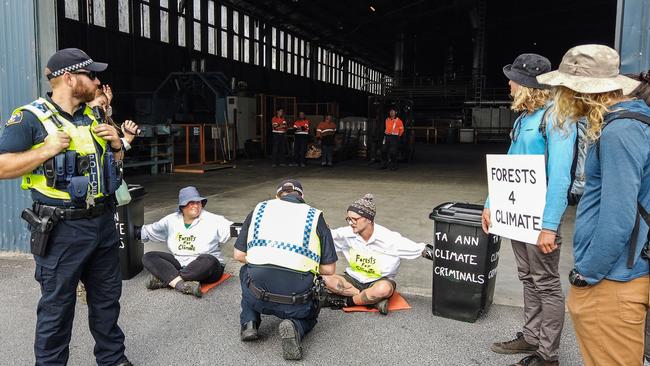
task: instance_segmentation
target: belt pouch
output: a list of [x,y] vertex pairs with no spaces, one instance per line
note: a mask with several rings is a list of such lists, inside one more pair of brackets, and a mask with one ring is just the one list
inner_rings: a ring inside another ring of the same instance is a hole
[[54,159],[50,158],[43,163],[43,171],[44,175],[46,178],[46,183],[48,187],[52,187],[52,189],[55,185],[55,180]]
[[104,175],[105,179],[104,190],[103,194],[109,195],[115,193],[121,184],[122,182],[121,175],[119,170],[118,163],[115,159],[113,152],[107,151],[104,158]]
[[68,186],[68,191],[70,195],[72,203],[76,206],[81,207],[85,207],[86,203],[86,198],[88,191],[89,180],[88,176],[77,176],[71,178],[70,184]]
[[65,153],[58,153],[54,158],[55,180],[55,187],[65,187],[65,181],[66,183],[65,176],[65,159],[66,157]]
[[74,151],[70,151],[70,150],[65,152],[65,175],[66,183],[70,183],[71,178],[77,174],[75,174],[76,170],[76,159],[77,153]]

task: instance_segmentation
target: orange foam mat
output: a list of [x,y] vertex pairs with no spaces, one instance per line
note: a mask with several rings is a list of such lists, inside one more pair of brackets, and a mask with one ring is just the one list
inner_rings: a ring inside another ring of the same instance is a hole
[[[405,299],[404,299],[396,290],[389,300],[388,307],[388,311],[407,310],[412,308]],[[378,310],[374,308],[369,308],[364,305],[359,306],[349,307],[344,307],[342,310],[346,312],[378,312]]]
[[204,294],[216,287],[225,281],[229,278],[233,276],[228,273],[224,272],[222,276],[218,281],[211,283],[205,283],[201,284],[201,292]]

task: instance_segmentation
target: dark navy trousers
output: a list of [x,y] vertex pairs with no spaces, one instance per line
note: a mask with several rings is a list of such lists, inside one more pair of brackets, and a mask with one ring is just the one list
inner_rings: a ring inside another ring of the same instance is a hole
[[[316,324],[319,311],[314,301],[303,304],[290,305],[258,300],[251,292],[247,285],[247,281],[249,277],[248,269],[248,265],[243,265],[240,270],[240,276],[242,291],[240,322],[242,325],[250,321],[255,321],[259,324],[261,320],[261,314],[272,315],[282,319],[290,319],[296,326],[301,338],[311,331]],[[281,293],[273,290],[274,285],[268,286],[255,283],[258,288],[263,288],[271,292],[279,294],[290,294],[292,284],[287,282],[284,278],[277,277],[277,287],[283,287],[289,290],[285,293]],[[274,282],[274,276],[268,276],[266,283]],[[304,287],[295,292],[299,293],[304,292]]]
[[35,279],[39,282],[42,294],[37,309],[37,321],[34,347],[36,360],[36,365],[66,365],[69,357],[69,346],[75,310],[77,284],[80,280],[84,283],[87,295],[89,329],[95,341],[94,352],[97,364],[103,366],[111,366],[126,360],[124,353],[124,335],[117,323],[120,310],[119,300],[122,286],[118,252],[119,240],[112,213],[108,213],[92,219],[60,221],[50,235],[47,251],[44,257],[34,256],[36,264]]

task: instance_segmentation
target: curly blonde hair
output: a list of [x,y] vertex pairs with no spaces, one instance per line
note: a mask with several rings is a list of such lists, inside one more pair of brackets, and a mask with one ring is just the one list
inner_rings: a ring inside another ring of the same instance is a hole
[[544,106],[551,98],[550,90],[532,88],[520,85],[519,86],[513,97],[513,102],[511,106],[511,109],[517,112],[526,111],[530,113]]
[[589,93],[591,94],[580,93],[563,86],[554,87],[554,100],[553,113],[557,122],[558,127],[562,128],[565,123],[570,123],[576,121],[581,117],[586,117],[588,126],[586,134],[588,139],[593,142],[597,140],[600,136],[605,115],[610,112],[609,106],[619,101],[626,99],[621,90],[599,93]]

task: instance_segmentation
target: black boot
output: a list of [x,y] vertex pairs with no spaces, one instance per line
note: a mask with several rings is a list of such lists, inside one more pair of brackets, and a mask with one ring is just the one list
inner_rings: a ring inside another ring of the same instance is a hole
[[258,339],[259,338],[258,329],[259,325],[257,322],[253,321],[249,321],[241,326],[241,328],[240,337],[241,341],[253,341]]

